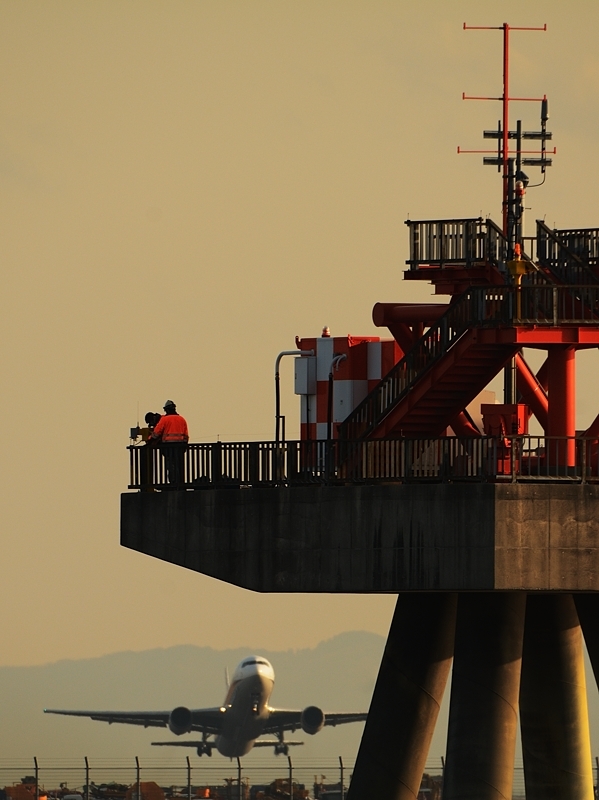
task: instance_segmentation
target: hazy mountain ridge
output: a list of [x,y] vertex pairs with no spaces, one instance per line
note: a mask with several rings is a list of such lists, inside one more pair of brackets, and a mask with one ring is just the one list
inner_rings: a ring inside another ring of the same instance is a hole
[[[225,667],[231,671],[243,657],[255,651],[247,647],[222,650],[191,645],[180,645],[171,648],[120,652],[83,660],[63,660],[43,665],[0,668],[0,750],[3,758],[22,758],[36,754],[54,758],[78,758],[84,755],[106,758],[138,755],[157,756],[193,754],[193,750],[157,750],[149,745],[151,741],[174,738],[169,731],[107,724],[81,719],[43,715],[43,707],[79,709],[170,709],[181,704],[193,707],[212,706],[221,702],[225,692]],[[273,663],[277,678],[271,704],[282,707],[301,707],[314,703],[328,710],[367,710],[384,645],[384,638],[369,632],[351,632],[341,634],[310,649],[279,651],[257,650]],[[302,756],[334,757],[343,752],[354,755],[363,726],[357,724],[323,731],[315,737],[303,737],[307,743],[301,750]]]

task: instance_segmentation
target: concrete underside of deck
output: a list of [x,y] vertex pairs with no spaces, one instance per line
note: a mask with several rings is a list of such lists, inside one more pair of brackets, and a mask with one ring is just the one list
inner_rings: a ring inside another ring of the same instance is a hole
[[599,486],[551,484],[452,484],[448,483],[277,488],[229,488],[123,494],[121,498],[121,545],[241,587],[261,592],[387,593],[410,591],[485,591],[490,590],[599,591]]

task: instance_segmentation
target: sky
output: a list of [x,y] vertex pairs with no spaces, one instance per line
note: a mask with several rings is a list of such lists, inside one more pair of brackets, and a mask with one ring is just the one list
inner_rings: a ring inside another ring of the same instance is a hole
[[[513,33],[512,84],[515,95],[548,96],[557,155],[544,187],[528,191],[528,233],[538,217],[557,227],[598,225],[599,219],[599,165],[594,153],[599,123],[599,17],[595,0],[503,2],[375,0],[102,0],[0,0],[0,353],[3,418],[0,558],[4,604],[0,665],[29,665],[181,644],[275,650],[310,647],[342,631],[364,630],[386,635],[396,598],[387,596],[267,596],[245,591],[119,547],[119,495],[128,488],[128,431],[148,409],[156,411],[171,397],[188,420],[192,441],[271,439],[274,433],[273,364],[278,351],[294,347],[295,336],[315,336],[327,324],[333,335],[378,335],[369,317],[375,301],[429,300],[431,287],[401,281],[409,244],[404,220],[489,215],[499,221],[501,185],[497,174],[473,155],[457,155],[457,147],[482,148],[481,131],[497,124],[499,104],[461,101],[462,93],[497,96],[501,90],[501,34],[497,31],[462,31],[462,25],[544,25],[548,31]],[[578,356],[578,428],[595,418],[599,385],[595,351]],[[299,404],[293,393],[290,359],[281,370],[288,436],[297,431]],[[537,104],[521,104],[513,113],[533,129],[539,120]]]

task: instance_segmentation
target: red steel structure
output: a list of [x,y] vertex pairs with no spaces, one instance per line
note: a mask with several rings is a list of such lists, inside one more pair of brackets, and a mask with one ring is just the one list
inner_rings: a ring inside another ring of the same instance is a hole
[[[560,563],[568,582],[545,585],[532,576],[479,589],[468,584],[402,584],[347,799],[412,800],[416,797],[452,660],[453,674],[443,799],[448,800],[497,800],[511,796],[516,729],[520,716],[527,800],[593,800],[582,634],[599,681],[599,602],[594,528],[582,544],[568,540],[578,518],[599,505],[598,489],[583,484],[599,481],[599,414],[585,432],[576,429],[576,351],[599,347],[599,228],[551,230],[539,219],[534,236],[524,236],[522,221],[527,180],[523,166],[548,167],[547,100],[541,97],[541,131],[510,130],[509,103],[520,99],[509,94],[509,32],[546,29],[502,25],[504,50],[503,95],[502,116],[497,129],[484,135],[497,140],[496,155],[483,160],[502,171],[502,226],[483,218],[408,221],[410,252],[404,279],[429,281],[446,302],[419,304],[380,302],[372,309],[375,326],[388,330],[390,338],[321,335],[296,340],[296,389],[302,400],[301,440],[290,442],[279,436],[280,409],[275,442],[217,443],[188,446],[183,487],[193,489],[249,486],[250,519],[260,519],[260,538],[252,552],[261,550],[268,486],[284,530],[277,533],[284,545],[285,570],[278,574],[266,559],[261,571],[287,580],[301,547],[283,537],[294,525],[287,508],[294,491],[313,540],[306,548],[312,558],[325,538],[318,501],[303,502],[312,484],[332,503],[335,495],[350,498],[334,531],[335,548],[354,558],[350,530],[368,531],[368,546],[381,558],[384,515],[362,506],[364,483],[458,483],[465,480],[511,484],[530,479],[532,491],[527,513],[538,503],[536,482],[550,495],[559,481],[562,507],[566,508],[562,544],[540,555]],[[451,535],[440,542],[428,512],[436,497],[441,516],[455,516],[459,492],[419,486],[387,508],[393,559],[406,558],[408,574],[435,576],[436,565],[418,568],[421,551],[441,561],[464,548],[463,509]],[[168,488],[162,454],[131,447],[131,487],[146,491]],[[514,539],[531,537],[529,517],[512,524],[511,512],[520,502],[512,486],[492,486],[489,516],[511,504],[505,528]],[[191,502],[182,491],[180,498],[142,497],[147,510],[167,506],[169,525],[196,517],[184,510]],[[504,371],[504,402],[493,404],[480,393]],[[228,516],[218,531],[232,530],[235,548],[240,548],[242,517]],[[523,443],[533,416],[543,433],[541,446],[525,448]],[[534,372],[523,354],[525,348],[545,352],[543,364]],[[168,541],[161,556],[181,564],[179,551]],[[233,549],[226,559],[228,574],[241,567]],[[521,146],[524,139],[540,143],[535,157]],[[458,578],[471,577],[474,562],[467,562]],[[494,538],[489,557],[495,570],[498,547]],[[479,550],[479,518],[470,524]],[[412,510],[423,496],[426,514]],[[201,511],[206,514],[215,500],[210,494]],[[376,582],[363,591],[380,591]],[[377,560],[376,581],[383,572]]]

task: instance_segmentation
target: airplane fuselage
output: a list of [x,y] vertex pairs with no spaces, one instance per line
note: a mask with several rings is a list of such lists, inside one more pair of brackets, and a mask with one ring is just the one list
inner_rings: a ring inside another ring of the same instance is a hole
[[236,670],[223,705],[223,719],[221,733],[216,737],[215,744],[220,754],[227,757],[240,757],[246,755],[252,748],[256,739],[259,738],[270,715],[268,703],[274,684],[274,670],[266,659],[252,657],[243,661]]

